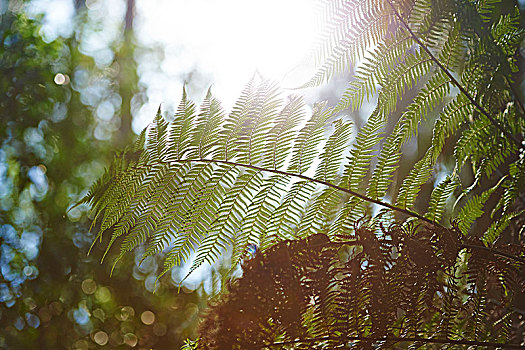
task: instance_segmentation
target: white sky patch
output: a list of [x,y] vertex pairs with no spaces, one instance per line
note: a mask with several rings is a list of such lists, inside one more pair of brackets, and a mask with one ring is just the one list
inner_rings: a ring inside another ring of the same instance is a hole
[[[305,58],[317,38],[313,0],[275,0],[257,1],[235,0],[155,0],[137,1],[137,20],[136,33],[139,44],[147,47],[158,46],[164,47],[164,56],[160,66],[160,71],[150,62],[143,62],[139,70],[142,74],[141,81],[147,88],[148,101],[135,117],[134,129],[137,133],[151,120],[160,104],[176,105],[181,95],[183,76],[193,70],[201,72],[208,81],[206,85],[213,85],[213,92],[222,101],[225,108],[229,110],[245,85],[257,69],[265,77],[279,81],[283,87],[296,87],[307,81],[314,71],[312,65],[305,62]],[[192,95],[192,91],[188,91],[192,98],[202,98],[205,91],[199,91],[199,96]]]
[[43,19],[42,32],[43,36],[46,41],[50,42],[56,39],[60,36],[65,37],[69,37],[73,31],[73,24],[71,20],[74,13],[74,7],[71,0],[33,0],[27,8],[27,12],[33,16],[42,13],[46,14]]

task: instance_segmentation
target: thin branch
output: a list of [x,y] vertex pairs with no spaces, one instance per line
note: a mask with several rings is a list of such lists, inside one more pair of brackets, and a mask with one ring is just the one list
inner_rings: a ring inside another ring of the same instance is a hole
[[[415,212],[394,206],[388,203],[376,200],[348,189],[335,185],[329,182],[308,177],[301,174],[292,173],[275,169],[264,168],[249,164],[238,163],[224,160],[204,159],[184,159],[182,160],[171,161],[173,162],[184,163],[199,162],[223,164],[234,166],[243,167],[259,171],[268,172],[298,178],[320,184],[330,187],[372,203],[382,206],[409,216],[415,217],[436,227],[438,227],[446,230],[447,228]],[[462,244],[460,248],[476,249],[483,250],[525,264],[525,259],[491,248],[476,245]]]
[[337,340],[343,343],[355,340],[361,341],[376,342],[420,342],[430,344],[443,344],[462,345],[471,346],[494,347],[509,349],[525,349],[525,346],[517,344],[508,344],[491,342],[460,340],[427,338],[413,337],[396,337],[392,336],[384,337],[371,337],[349,336],[324,336],[326,337],[321,337],[305,339],[299,339],[281,342],[277,342],[263,346],[259,349],[279,347],[286,345],[290,345],[298,343],[311,343],[329,340]]
[[448,76],[451,81],[467,98],[484,116],[488,118],[490,122],[511,140],[520,148],[522,144],[496,120],[471,96],[465,88],[461,85],[447,68],[443,66],[439,60],[434,56],[430,50],[419,38],[411,29],[392,3],[392,0],[387,0],[395,15],[401,23],[410,34],[414,40],[429,56],[444,73]]

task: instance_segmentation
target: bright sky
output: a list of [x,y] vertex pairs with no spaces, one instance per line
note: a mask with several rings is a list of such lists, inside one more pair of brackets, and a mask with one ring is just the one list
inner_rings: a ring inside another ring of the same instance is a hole
[[[179,99],[184,75],[195,69],[200,71],[206,86],[213,82],[213,91],[224,103],[225,108],[231,107],[243,87],[257,69],[263,76],[280,81],[289,86],[296,86],[304,82],[307,77],[298,65],[306,69],[304,58],[313,45],[315,33],[313,0],[272,0],[258,1],[236,0],[163,0],[137,1],[137,34],[139,42],[146,46],[160,45],[165,48],[164,62],[161,66],[162,72],[145,69],[142,80],[148,87],[149,102],[142,108],[139,118],[140,130],[144,123],[144,115],[152,116],[161,102],[169,104]],[[203,97],[195,94],[204,92],[189,91],[190,95],[197,99]]]
[[[208,86],[213,85],[213,91],[227,109],[231,107],[244,86],[257,69],[263,76],[280,81],[283,87],[295,87],[305,82],[313,72],[313,66],[305,59],[315,40],[314,0],[136,0],[135,30],[139,46],[163,48],[164,54],[162,58],[146,52],[137,56],[141,84],[146,86],[148,101],[135,116],[133,130],[138,133],[150,122],[160,104],[167,110],[172,109],[178,104],[184,81],[193,70],[193,79],[198,91],[187,91],[193,99],[200,100]],[[83,52],[94,56],[96,62],[102,65],[109,63],[113,57],[107,45],[119,35],[125,10],[125,0],[86,0],[91,22],[98,23],[100,31],[94,31],[83,37]],[[72,0],[32,0],[32,13],[45,13],[44,24],[44,35],[49,41],[59,36],[70,36],[73,30],[71,19],[74,9]]]

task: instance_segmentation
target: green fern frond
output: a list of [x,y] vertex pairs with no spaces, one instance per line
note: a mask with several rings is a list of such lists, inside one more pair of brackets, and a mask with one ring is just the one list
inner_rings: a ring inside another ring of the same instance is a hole
[[515,201],[520,197],[522,192],[525,187],[525,157],[521,157],[519,160],[509,165],[509,174],[510,178],[504,185],[504,192],[494,210],[503,209],[503,215],[504,215],[511,211],[512,206]]
[[492,223],[483,235],[481,239],[483,243],[487,246],[491,246],[501,234],[510,224],[513,219],[522,216],[525,210],[510,212],[504,214],[497,220]]
[[[168,161],[181,159],[191,150],[192,140],[195,130],[196,106],[192,101],[188,99],[186,92],[184,87],[182,98],[174,117],[173,121],[169,123],[166,133],[166,148],[168,152],[161,160]],[[160,138],[162,139],[162,129],[160,129],[158,133]],[[152,157],[153,160],[158,158]]]
[[484,159],[484,173],[488,176],[501,164],[502,164],[509,155],[516,150],[516,146],[507,139],[498,135],[494,136],[495,131],[491,122],[487,119],[480,116],[463,134],[461,138],[459,139],[454,151],[459,170],[469,158],[474,164],[479,163]]
[[414,86],[426,75],[432,66],[433,63],[426,53],[419,51],[414,54],[410,54],[406,55],[403,62],[395,67],[388,75],[382,78],[380,82],[381,88],[378,98],[378,104],[381,108],[381,112],[387,115],[395,111],[399,100],[404,96],[406,91],[410,90]]
[[433,157],[437,159],[443,148],[446,138],[454,134],[460,127],[470,116],[473,110],[473,107],[470,101],[463,95],[458,95],[455,99],[448,103],[436,121],[433,130],[432,143]]
[[414,166],[404,180],[399,190],[398,197],[396,201],[396,206],[404,208],[410,208],[412,207],[421,188],[431,176],[433,171],[433,163],[432,154],[429,149],[425,154]]
[[[322,41],[327,44],[322,46],[316,51],[321,54],[316,59],[323,62],[317,72],[303,87],[317,86],[328,80],[335,74],[339,73],[348,69],[350,62],[356,63],[364,54],[368,48],[377,44],[387,33],[391,15],[388,10],[383,1],[359,0],[353,0],[348,3],[336,4],[336,11],[341,12],[342,19],[330,34],[331,40]],[[343,8],[337,8],[339,4]]]
[[295,139],[296,133],[295,129],[304,118],[306,114],[303,98],[294,96],[290,98],[288,102],[284,107],[275,120],[275,124],[271,130],[270,129],[266,136],[268,140],[266,151],[266,160],[263,164],[264,167],[276,169],[282,167]]
[[336,216],[330,226],[328,232],[334,237],[338,237],[351,236],[354,230],[356,224],[359,220],[363,218],[365,211],[365,203],[360,199],[356,197],[351,197],[349,200],[345,201],[341,208],[337,212]]
[[377,159],[377,163],[371,178],[367,191],[367,196],[376,199],[382,198],[386,193],[389,185],[390,185],[393,172],[399,167],[399,160],[401,156],[400,148],[403,140],[401,135],[400,124],[398,124],[387,138],[384,143],[380,153]]
[[261,249],[267,248],[272,241],[276,239],[280,240],[293,238],[295,236],[305,209],[305,206],[310,196],[313,192],[315,188],[315,184],[309,181],[298,181],[291,186],[282,200],[271,219],[268,223],[265,236],[265,240],[261,242]]
[[501,48],[504,53],[509,57],[514,55],[516,49],[520,44],[522,42],[525,31],[521,26],[520,21],[520,12],[518,7],[514,7],[514,11],[506,15],[500,17],[498,21],[492,25],[491,32],[494,41],[497,46]]
[[242,226],[232,245],[232,268],[235,268],[241,261],[245,255],[248,245],[252,244],[257,246],[260,242],[264,240],[267,225],[273,214],[278,207],[281,198],[281,194],[285,192],[285,188],[291,178],[284,176],[273,176],[264,181],[256,195],[248,206],[247,214],[243,219]]
[[126,218],[127,222],[123,223],[121,229],[115,230],[107,249],[109,249],[114,241],[120,236],[125,233],[126,235],[122,243],[119,256],[115,260],[113,266],[128,252],[130,252],[140,244],[146,241],[150,234],[150,229],[147,225],[156,222],[158,213],[157,206],[158,204],[162,205],[162,202],[158,203],[163,189],[160,185],[164,183],[164,179],[169,176],[169,168],[165,165],[159,165],[151,168],[148,174],[149,178],[143,188],[146,190],[135,197],[135,201],[130,208],[133,213],[131,218]]
[[441,221],[445,208],[446,202],[459,184],[459,180],[456,176],[452,175],[448,175],[443,181],[436,186],[432,192],[427,212],[425,216],[433,221],[438,223]]
[[274,120],[278,113],[281,103],[281,99],[279,95],[279,90],[276,84],[266,80],[261,83],[256,90],[253,99],[250,104],[250,109],[242,123],[240,133],[236,142],[236,146],[239,151],[237,158],[239,162],[250,164],[258,164],[262,159],[267,148],[266,142],[268,133],[272,128]]
[[314,178],[327,182],[334,182],[336,176],[339,172],[343,153],[347,146],[352,132],[352,123],[351,123],[338,119],[332,123],[334,130],[332,134],[328,139],[320,156],[320,163],[315,174]]
[[221,126],[224,118],[224,114],[220,102],[212,95],[210,87],[207,92],[206,96],[200,108],[200,112],[195,121],[195,127],[196,131],[193,140],[192,150],[187,157],[192,158],[200,158],[202,159],[212,155],[214,149],[218,141],[219,137],[218,133],[216,132]]
[[344,166],[344,170],[340,185],[351,190],[356,191],[358,190],[364,177],[365,177],[369,170],[371,160],[374,156],[373,153],[375,148],[380,141],[382,135],[381,130],[386,122],[386,118],[375,110],[368,119],[366,124],[359,132]]
[[479,195],[474,195],[470,198],[467,201],[459,211],[457,216],[459,220],[458,226],[461,231],[464,235],[467,235],[470,229],[472,224],[480,217],[485,213],[483,209],[486,202],[492,194],[501,184],[505,178],[502,178],[498,183],[491,188],[485,191]]
[[[208,164],[182,164],[177,172],[172,172],[163,185],[165,190],[162,194],[164,205],[155,222],[150,224],[148,228],[152,232],[151,237],[148,241],[148,247],[143,255],[142,260],[149,256],[153,255],[169,247],[170,243],[175,240],[177,236],[183,236],[188,230],[188,215],[194,215],[196,211],[196,201],[209,199],[208,195],[205,191],[206,184],[212,180],[212,166]],[[223,173],[219,170],[216,170],[217,173]],[[181,184],[180,179],[185,179]],[[226,166],[223,171],[227,171]]]
[[[292,96],[285,100],[275,83],[253,76],[230,113],[226,114],[209,90],[199,108],[189,99],[184,88],[181,102],[172,121],[165,120],[159,111],[134,147],[119,155],[103,177],[82,200],[91,203],[101,233],[113,230],[106,253],[117,240],[122,241],[119,258],[139,244],[147,245],[144,257],[167,251],[163,272],[196,254],[190,272],[202,264],[215,262],[223,251],[231,249],[234,265],[246,259],[248,245],[254,244],[265,250],[277,242],[323,233],[331,237],[353,237],[358,219],[370,218],[371,232],[379,233],[379,224],[393,223],[395,211],[412,217],[400,224],[400,230],[409,229],[415,219],[437,227],[444,216],[446,202],[460,182],[457,176],[467,162],[472,164],[475,174],[474,183],[457,199],[469,198],[459,212],[460,229],[466,235],[470,227],[486,210],[489,197],[494,190],[480,191],[482,177],[488,177],[506,162],[514,173],[503,184],[503,194],[493,212],[498,214],[501,222],[488,230],[486,242],[495,240],[516,210],[514,203],[522,191],[521,163],[511,161],[517,148],[504,130],[520,136],[525,128],[508,79],[522,33],[514,13],[483,21],[472,2],[465,0],[437,2],[427,0],[405,1],[350,0],[327,2],[326,19],[332,23],[325,33],[326,41],[319,50],[320,69],[309,83],[315,85],[353,64],[357,67],[352,82],[334,109],[323,103],[315,105],[310,114],[301,97]],[[430,146],[401,183],[392,184],[401,160],[403,146],[438,113]],[[457,136],[459,140],[454,146],[457,169],[433,189],[425,217],[413,211],[423,187],[432,176],[439,155],[448,156],[447,142],[454,142]],[[352,124],[337,114],[347,108],[358,109],[365,99],[372,101],[377,93],[377,105],[350,146]],[[427,302],[416,295],[412,301],[414,314],[398,332],[414,330],[424,317],[421,312]],[[315,334],[325,332],[332,327],[330,310],[314,306],[309,317],[322,323],[322,328],[310,330]],[[363,273],[363,287],[372,279],[382,279],[382,272],[374,269],[374,261],[367,257],[368,266]],[[378,315],[351,315],[366,328],[380,321]],[[477,13],[472,23],[463,25],[464,16],[469,10]],[[357,302],[370,302],[375,296],[367,289]],[[396,201],[394,206],[382,200],[387,194]],[[386,132],[398,117],[391,134]],[[377,211],[376,205],[386,208]]]
[[434,110],[434,108],[442,102],[449,91],[450,85],[450,81],[446,75],[441,73],[437,73],[428,81],[411,103],[401,117],[400,121],[402,124],[402,137],[405,143],[410,139],[412,135],[417,135],[418,125],[427,118],[428,114]]
[[[175,206],[169,216],[177,218],[169,224],[168,231],[173,238],[170,248],[164,261],[164,269],[163,274],[173,267],[179,265],[190,258],[192,252],[200,245],[202,240],[211,229],[212,226],[216,224],[221,206],[222,200],[228,191],[232,190],[239,179],[239,172],[236,167],[226,166],[212,166],[213,172],[210,178],[203,178],[202,184],[195,186],[195,184],[199,178],[196,174],[193,177],[194,181],[186,181],[184,192],[187,194],[179,201],[181,205]],[[199,164],[198,169],[208,169],[208,167],[202,168],[203,164]],[[202,174],[206,174],[206,172],[198,172]]]
[[228,160],[234,157],[238,150],[236,143],[242,132],[242,128],[245,122],[249,119],[251,107],[252,106],[255,92],[255,77],[253,77],[246,86],[232,109],[231,113],[226,117],[221,129],[217,148],[214,153],[213,157],[216,159],[221,159]]
[[[248,169],[238,177],[236,182],[232,188],[228,191],[219,208],[215,218],[208,231],[208,236],[203,239],[199,244],[199,249],[186,277],[205,262],[212,263],[218,259],[220,252],[226,250],[228,246],[234,242],[236,236],[242,225],[242,219],[246,214],[249,205],[256,189],[259,188],[262,182],[262,173]],[[168,266],[165,261],[164,268],[164,272],[170,269],[174,266]]]
[[291,162],[288,170],[294,172],[301,174],[307,171],[314,160],[317,156],[319,151],[318,146],[323,140],[323,128],[329,119],[332,117],[333,113],[332,109],[326,109],[325,107],[326,103],[321,103],[314,106],[311,118],[299,132],[295,139]]
[[302,218],[298,230],[297,237],[303,238],[319,233],[326,232],[328,226],[333,219],[337,206],[341,199],[341,193],[333,188],[325,188],[324,190],[320,191],[316,197],[307,205],[304,216]]
[[356,110],[360,108],[365,98],[368,100],[376,93],[379,82],[386,79],[392,68],[399,64],[412,44],[410,36],[400,29],[384,40],[386,42],[380,42],[376,48],[371,48],[356,68],[353,79],[349,84],[349,87],[346,89],[337,105],[336,110],[343,110],[349,108]]

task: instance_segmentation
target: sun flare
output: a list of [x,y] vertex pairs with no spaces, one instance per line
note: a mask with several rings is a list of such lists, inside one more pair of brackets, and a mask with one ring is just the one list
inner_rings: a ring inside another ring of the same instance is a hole
[[[159,0],[155,2],[139,2],[137,12],[141,19],[141,25],[138,32],[139,40],[147,45],[154,43],[165,45],[165,55],[161,67],[164,74],[152,73],[143,78],[147,86],[156,86],[156,91],[150,96],[149,103],[140,111],[145,123],[149,122],[152,115],[160,103],[177,103],[183,81],[180,77],[195,70],[201,72],[210,80],[206,84],[213,84],[215,93],[224,103],[227,108],[232,106],[237,95],[256,70],[266,77],[280,81],[283,86],[297,86],[305,82],[310,73],[303,73],[312,69],[305,60],[316,39],[315,8],[313,0],[270,0],[262,2],[237,0],[219,1],[208,0],[180,1]],[[140,124],[135,126],[139,131],[144,125]],[[167,79],[171,76],[179,79]]]

